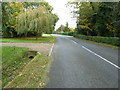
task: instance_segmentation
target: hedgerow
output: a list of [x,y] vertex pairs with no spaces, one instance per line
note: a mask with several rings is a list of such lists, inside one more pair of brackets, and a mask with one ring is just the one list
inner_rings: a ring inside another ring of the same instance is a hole
[[119,46],[120,41],[118,37],[108,37],[94,36],[89,36],[77,34],[75,35],[74,36],[74,37],[87,40],[94,41],[100,43],[104,43],[116,46]]

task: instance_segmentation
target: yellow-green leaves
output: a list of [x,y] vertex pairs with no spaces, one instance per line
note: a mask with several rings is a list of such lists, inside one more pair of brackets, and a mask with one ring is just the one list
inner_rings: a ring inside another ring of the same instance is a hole
[[42,6],[38,6],[40,7],[30,10],[32,9],[26,9],[25,12],[21,12],[17,17],[17,21],[16,19],[17,25],[17,30],[18,34],[26,33],[31,32],[37,32],[35,33],[40,34],[49,30],[54,23],[55,22],[51,19],[55,19],[52,17],[53,14],[49,12],[49,11],[46,7]]

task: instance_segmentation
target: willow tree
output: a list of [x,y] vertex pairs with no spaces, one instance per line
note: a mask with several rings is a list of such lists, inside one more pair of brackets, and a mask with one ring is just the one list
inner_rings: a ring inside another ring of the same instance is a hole
[[16,20],[17,26],[16,30],[19,35],[21,34],[25,34],[26,37],[28,33],[31,32],[35,34],[37,35],[35,36],[41,36],[43,32],[47,32],[54,24],[53,20],[51,20],[55,18],[52,17],[52,13],[50,12],[49,11],[45,6],[38,6],[40,7],[31,10],[29,9],[25,10],[25,12],[22,12],[17,16]]

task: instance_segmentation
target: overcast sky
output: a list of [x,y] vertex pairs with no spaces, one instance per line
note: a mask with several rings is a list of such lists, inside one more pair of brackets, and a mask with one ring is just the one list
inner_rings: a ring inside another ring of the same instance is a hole
[[76,26],[76,20],[72,18],[72,14],[70,12],[71,10],[70,9],[66,7],[66,3],[69,1],[75,1],[73,0],[46,0],[53,8],[53,13],[57,14],[59,18],[59,20],[56,25],[56,29],[61,25],[66,25],[66,22],[68,22],[70,28],[71,27],[75,28]]

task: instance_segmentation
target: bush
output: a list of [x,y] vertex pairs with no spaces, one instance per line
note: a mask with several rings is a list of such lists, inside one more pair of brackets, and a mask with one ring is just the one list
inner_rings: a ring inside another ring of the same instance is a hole
[[73,36],[74,34],[74,32],[53,32],[53,34],[57,34],[66,35]]
[[96,36],[92,36],[80,35],[78,34],[73,36],[81,39],[82,39],[94,41],[100,43],[104,43],[116,46],[120,46],[119,45],[120,42],[118,37],[106,37]]

